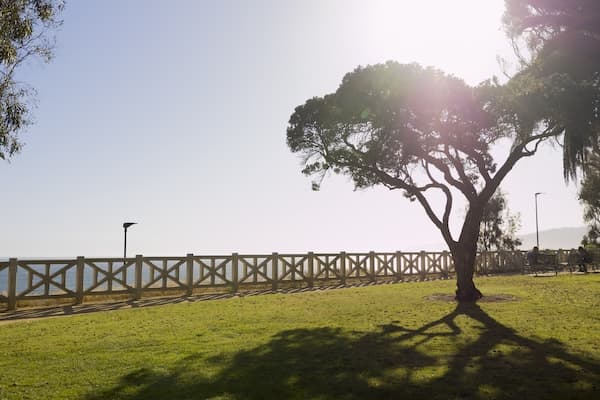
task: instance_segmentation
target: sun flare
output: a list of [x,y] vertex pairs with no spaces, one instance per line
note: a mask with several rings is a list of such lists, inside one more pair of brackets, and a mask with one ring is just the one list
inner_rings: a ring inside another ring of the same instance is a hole
[[[450,2],[441,0],[405,1],[379,0],[371,3],[365,11],[365,17],[370,22],[362,27],[369,45],[365,50],[371,56],[379,55],[402,62],[416,62],[426,65],[433,65],[463,78],[471,83],[476,83],[498,72],[498,63],[496,59],[474,61],[482,48],[494,48],[499,56],[510,58],[511,51],[501,27],[500,17],[503,9],[503,0],[484,1],[464,0]],[[497,20],[496,26],[490,26],[489,20]]]

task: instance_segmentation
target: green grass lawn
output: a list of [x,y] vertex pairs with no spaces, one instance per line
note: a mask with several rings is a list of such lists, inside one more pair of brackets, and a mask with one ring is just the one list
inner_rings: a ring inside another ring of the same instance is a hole
[[55,318],[13,322],[0,325],[0,399],[419,399],[600,399],[600,274],[547,277],[516,276],[479,278],[476,283],[485,295],[506,294],[516,299],[460,306],[453,302],[426,299],[430,295],[453,292],[454,281],[432,281],[302,293],[266,295],[122,310]]

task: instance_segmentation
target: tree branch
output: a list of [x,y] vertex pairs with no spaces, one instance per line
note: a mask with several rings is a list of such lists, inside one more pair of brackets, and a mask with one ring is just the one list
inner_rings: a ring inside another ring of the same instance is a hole
[[[425,196],[422,191],[415,186],[411,185],[400,179],[391,176],[375,166],[372,166],[368,169],[373,173],[383,182],[390,187],[400,188],[417,199],[424,209],[427,215],[437,228],[439,229],[447,243],[455,242],[454,241],[451,236],[448,225],[449,217],[452,205],[452,197],[450,191],[444,185],[440,184],[438,188],[442,190],[446,193],[447,199],[443,220],[438,217]],[[427,185],[421,189],[424,189],[434,187],[435,183],[431,185]]]
[[454,147],[454,155],[451,154],[449,146],[446,143],[444,146],[444,152],[453,165],[463,183],[464,190],[462,190],[463,193],[468,200],[473,199],[477,194],[475,189],[472,183],[466,175],[463,162],[458,154],[458,150]]
[[452,209],[453,202],[453,198],[451,193],[449,189],[445,186],[437,181],[432,175],[429,169],[429,164],[424,160],[424,168],[429,178],[432,182],[438,189],[442,190],[445,195],[446,199],[446,203],[442,220],[443,225],[446,229],[446,233],[442,230],[443,235],[446,240],[452,240],[451,235],[449,231],[449,220]]
[[450,169],[442,160],[432,156],[426,153],[424,153],[419,156],[440,171],[444,175],[444,179],[452,186],[459,190],[465,197],[469,198],[471,194],[467,186],[462,182],[454,177]]

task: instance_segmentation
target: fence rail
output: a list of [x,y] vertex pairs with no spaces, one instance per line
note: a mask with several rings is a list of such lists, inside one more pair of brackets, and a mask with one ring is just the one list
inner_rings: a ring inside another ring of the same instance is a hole
[[[293,287],[309,287],[336,284],[448,277],[455,272],[450,252],[441,252],[339,253],[326,253],[248,255],[236,254],[215,256],[188,254],[184,257],[146,257],[139,255],[133,258],[83,258],[56,260],[23,260],[12,258],[7,261],[0,261],[0,308],[11,311],[20,306],[35,304],[53,304],[64,302],[79,304],[84,302],[119,297],[124,297],[136,300],[143,297],[177,295],[191,296],[196,294]],[[481,274],[523,270],[524,252],[489,252],[478,254],[476,273]],[[559,250],[559,260],[566,259]]]

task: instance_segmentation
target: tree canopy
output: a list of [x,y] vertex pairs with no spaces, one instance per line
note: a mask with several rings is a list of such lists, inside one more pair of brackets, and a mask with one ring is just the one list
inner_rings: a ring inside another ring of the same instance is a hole
[[542,94],[546,107],[538,109],[540,117],[562,128],[564,135],[562,143],[564,172],[566,180],[575,178],[580,167],[584,167],[587,160],[587,150],[597,147],[600,130],[600,2],[596,0],[506,0],[506,11],[504,17],[504,25],[523,63],[523,68],[518,75],[526,75],[531,79],[535,79],[538,92]]
[[[432,187],[420,187],[411,165],[422,166],[424,170],[435,168],[449,175],[450,169],[459,166],[464,182],[452,179],[451,183],[465,191],[469,191],[466,185],[478,180],[473,171],[495,169],[494,163],[487,154],[488,140],[495,137],[492,118],[482,107],[477,92],[458,79],[431,68],[424,69],[416,64],[405,65],[389,62],[384,64],[359,68],[344,77],[341,85],[335,94],[308,100],[305,105],[298,107],[290,120],[288,131],[288,143],[292,151],[305,153],[308,159],[303,173],[323,175],[330,171],[349,174],[358,188],[380,184],[405,190],[408,197],[414,198]],[[451,161],[451,151],[468,153],[472,156],[464,167],[458,162],[441,162],[440,155]],[[489,138],[479,134],[489,129]]]
[[594,152],[589,156],[589,161],[586,166],[586,172],[582,180],[578,196],[584,207],[584,219],[588,224],[588,232],[584,238],[584,242],[588,244],[592,243],[597,244],[600,237],[600,153]]
[[[387,63],[361,67],[346,75],[335,93],[313,98],[296,108],[289,121],[287,139],[290,149],[303,155],[305,175],[317,175],[316,187],[328,172],[347,174],[358,188],[380,185],[400,190],[409,198],[420,203],[430,219],[440,231],[452,253],[457,273],[457,299],[470,301],[482,296],[472,281],[479,229],[485,206],[507,174],[519,159],[533,155],[541,141],[556,135],[560,129],[539,119],[537,112],[520,106],[529,98],[526,77],[521,77],[517,84],[502,86],[490,81],[478,87],[470,87],[461,80],[433,68],[423,68],[418,64]],[[469,205],[459,237],[453,237],[449,225],[457,191]],[[512,146],[506,159],[498,161],[493,159],[489,148],[503,138],[512,140]],[[431,204],[432,195],[443,198],[443,208],[439,211]]]
[[61,23],[58,17],[64,6],[64,2],[60,0],[0,0],[0,159],[8,159],[22,147],[18,137],[19,132],[30,122],[29,113],[31,102],[32,88],[16,80],[15,73],[18,67],[29,58],[38,57],[45,61],[49,61],[52,55],[53,41],[51,31]]
[[518,214],[514,215],[510,213],[508,206],[508,201],[505,193],[499,188],[485,206],[480,227],[480,232],[478,242],[478,251],[503,250],[514,250],[523,243],[516,236],[516,232],[520,225],[520,218]]

